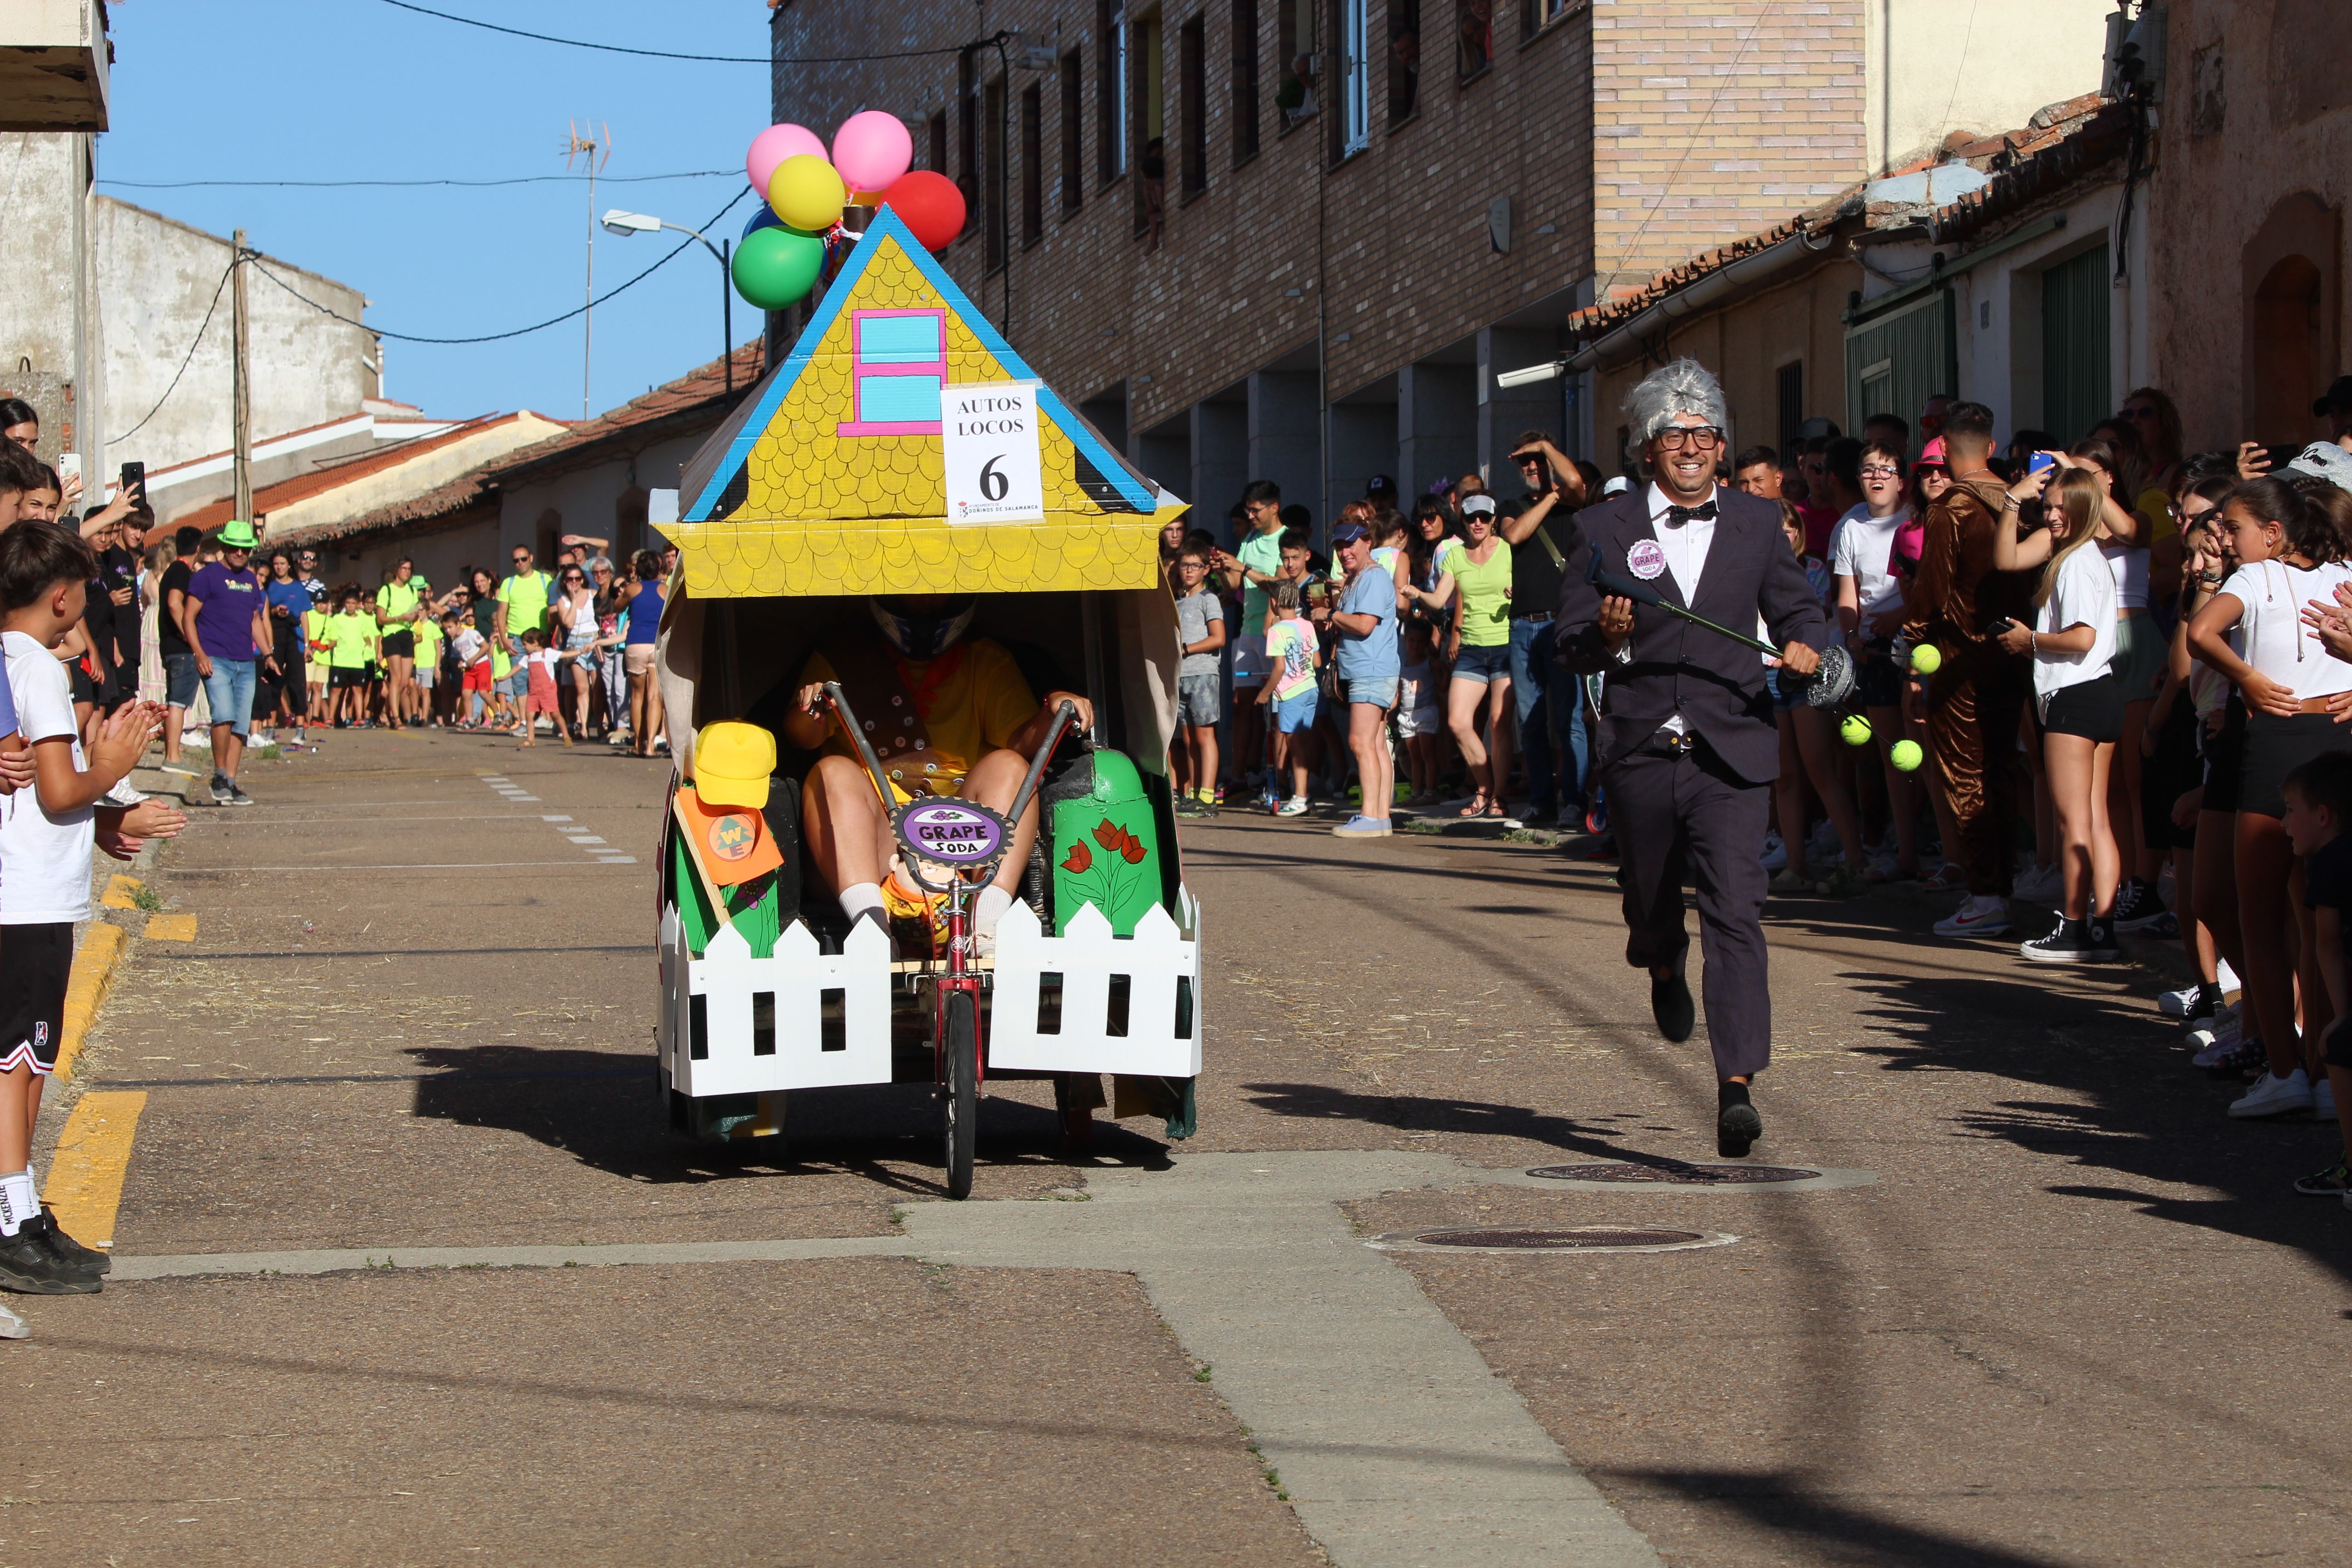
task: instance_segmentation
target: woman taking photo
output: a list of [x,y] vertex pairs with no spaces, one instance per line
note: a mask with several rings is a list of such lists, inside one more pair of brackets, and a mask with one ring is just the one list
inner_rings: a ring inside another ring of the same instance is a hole
[[[2059,925],[2049,934],[2020,943],[2021,956],[2045,963],[2105,961],[2118,957],[2112,914],[2121,860],[2108,815],[2108,784],[2115,749],[2124,725],[2123,691],[2110,667],[2116,646],[2116,592],[2114,577],[2099,550],[2105,490],[2084,467],[2059,468],[2054,464],[2032,472],[2011,488],[1995,541],[1994,566],[2004,572],[2042,567],[2034,599],[2038,613],[2031,629],[2009,621],[1996,637],[2005,651],[2032,659],[2035,713],[2043,735],[2044,767],[2055,810],[2063,890]],[[2043,527],[2028,527],[2021,507],[2048,489]]]
[[[1512,547],[1497,532],[1494,500],[1486,495],[1471,495],[1463,501],[1465,541],[1460,551],[1450,557],[1454,590],[1454,615],[1444,646],[1452,667],[1447,700],[1449,727],[1467,769],[1475,794],[1459,814],[1464,817],[1506,818],[1510,743],[1507,714],[1510,713],[1509,630]],[[1488,733],[1483,745],[1478,731],[1479,711],[1483,705]]]
[[555,630],[561,642],[559,651],[574,655],[569,664],[575,700],[574,728],[583,741],[589,735],[588,720],[593,694],[595,647],[599,634],[594,595],[583,569],[576,565],[564,568],[559,579],[559,599],[554,608]]
[[[2352,666],[2334,657],[2302,616],[2307,602],[2333,600],[2336,586],[2352,578],[2341,563],[2344,547],[2329,516],[2283,479],[2261,478],[2234,485],[2222,506],[2222,534],[2240,564],[2193,618],[2187,636],[2195,656],[2235,683],[2247,713],[2235,805],[2235,857],[2246,994],[2269,1062],[2268,1071],[2229,1111],[2233,1118],[2262,1117],[2315,1110],[2315,1092],[2301,1039],[2319,1040],[2331,1021],[2326,992],[2318,975],[2311,914],[2301,900],[2301,871],[2283,826],[2283,781],[2292,770],[2338,742],[2326,699],[2352,689]],[[2303,1037],[2296,1033],[2296,954],[2304,968]]]

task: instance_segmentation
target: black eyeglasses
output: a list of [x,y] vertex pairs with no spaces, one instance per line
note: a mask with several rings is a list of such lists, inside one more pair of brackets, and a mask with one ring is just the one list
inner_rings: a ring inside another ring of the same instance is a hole
[[1686,445],[1698,450],[1712,450],[1723,445],[1725,432],[1719,427],[1709,426],[1669,426],[1661,428],[1654,437],[1662,450],[1680,450]]

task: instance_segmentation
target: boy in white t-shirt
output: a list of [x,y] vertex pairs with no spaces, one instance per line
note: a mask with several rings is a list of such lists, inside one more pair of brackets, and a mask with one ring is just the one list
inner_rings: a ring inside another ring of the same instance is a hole
[[128,808],[101,805],[109,792],[130,773],[162,724],[155,704],[131,702],[100,723],[86,764],[65,669],[51,652],[83,618],[86,583],[97,574],[93,554],[74,532],[53,524],[21,521],[0,534],[0,645],[18,731],[35,761],[32,784],[0,800],[0,1288],[39,1295],[95,1292],[108,1260],[67,1237],[39,1203],[29,1152],[43,1079],[56,1068],[76,924],[89,915],[90,856],[94,842],[126,858],[143,837],[174,835],[185,822],[178,809],[152,799]]

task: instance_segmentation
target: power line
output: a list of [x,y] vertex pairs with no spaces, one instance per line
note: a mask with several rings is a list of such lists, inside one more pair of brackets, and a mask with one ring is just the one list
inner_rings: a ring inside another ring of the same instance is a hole
[[[486,180],[441,179],[305,181],[301,180],[199,180],[152,182],[100,179],[96,184],[121,188],[170,189],[205,187],[267,188],[397,188],[443,186],[474,188],[487,188],[543,183],[576,183],[585,176],[574,174],[546,174],[542,175]],[[740,170],[714,170],[624,177],[598,176],[602,184],[642,183],[737,175]]]
[[[423,337],[390,331],[351,318],[308,297],[262,265],[257,255],[251,263],[262,275],[303,303],[338,321],[356,327],[382,339],[429,345],[465,345],[503,341],[532,333],[575,318],[640,282],[698,241],[690,237],[636,275],[579,307],[532,325],[498,333],[456,338]],[[709,229],[730,212],[750,193],[747,186],[700,226]]]
[[398,8],[462,25],[519,37],[574,47],[640,57],[710,63],[732,63],[762,65],[811,65],[857,64],[871,60],[902,59],[957,54],[960,48],[949,47],[845,57],[727,57],[647,49],[591,42],[518,29],[432,9],[403,0],[383,0]]
[[142,420],[120,436],[110,438],[104,445],[110,447],[134,435],[153,418],[176,388],[189,365],[216,309],[221,294],[234,272],[236,264],[233,259],[229,267],[224,270],[205,315],[179,369],[157,403]]

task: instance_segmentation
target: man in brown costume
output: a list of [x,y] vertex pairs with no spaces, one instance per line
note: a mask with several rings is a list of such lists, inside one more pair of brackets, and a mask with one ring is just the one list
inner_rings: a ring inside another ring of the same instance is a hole
[[1993,569],[1994,540],[2006,498],[2004,483],[1988,466],[1993,448],[1993,414],[1980,403],[1960,401],[1948,409],[1942,428],[1955,485],[1925,513],[1920,563],[1906,597],[1905,634],[1914,644],[1935,646],[1942,659],[1927,688],[1927,722],[1935,767],[1958,828],[1959,842],[1945,849],[1966,871],[1969,898],[1935,929],[1942,935],[1999,934],[2010,929],[2005,905],[2012,876],[2011,835],[2019,814],[2017,735],[2031,681],[2028,662],[2008,655],[1994,642],[1990,628],[2005,618],[2031,620],[2031,576]]

